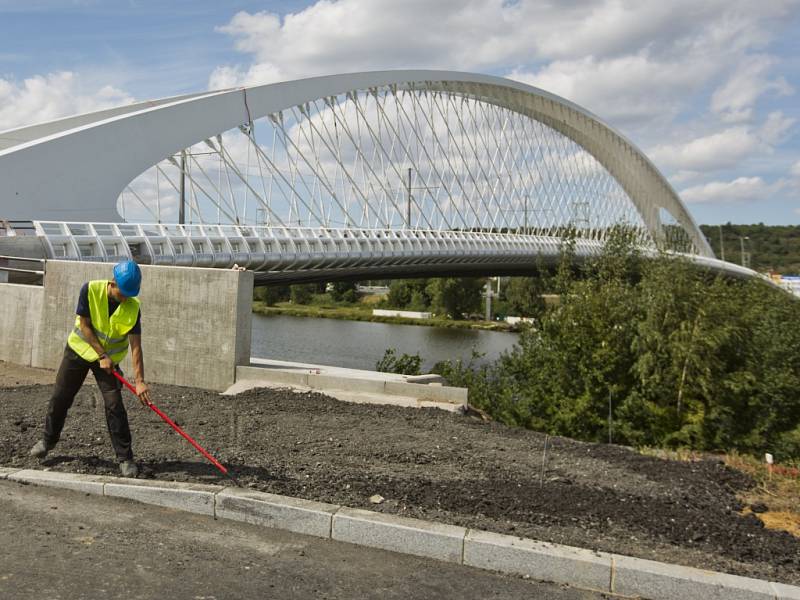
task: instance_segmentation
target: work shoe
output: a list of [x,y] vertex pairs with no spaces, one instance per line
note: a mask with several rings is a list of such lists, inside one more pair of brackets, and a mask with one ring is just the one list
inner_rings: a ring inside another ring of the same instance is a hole
[[44,459],[52,448],[52,446],[46,445],[44,441],[40,440],[33,446],[29,452],[30,456],[41,459]]
[[133,478],[137,477],[138,473],[138,468],[136,463],[132,460],[131,460],[121,462],[119,466],[120,470],[122,476],[128,478]]

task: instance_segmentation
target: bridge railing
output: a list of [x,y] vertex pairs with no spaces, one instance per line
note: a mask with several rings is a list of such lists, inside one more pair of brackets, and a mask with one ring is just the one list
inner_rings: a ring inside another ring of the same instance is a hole
[[[563,243],[559,237],[474,231],[452,231],[409,229],[360,229],[309,227],[280,227],[189,224],[77,223],[35,221],[34,225],[49,258],[88,261],[115,262],[128,257],[144,264],[226,268],[237,266],[257,271],[272,270],[306,270],[364,265],[405,265],[455,262],[487,262],[529,260],[532,254],[557,255]],[[598,240],[578,239],[578,253],[590,255],[598,252],[604,244]]]

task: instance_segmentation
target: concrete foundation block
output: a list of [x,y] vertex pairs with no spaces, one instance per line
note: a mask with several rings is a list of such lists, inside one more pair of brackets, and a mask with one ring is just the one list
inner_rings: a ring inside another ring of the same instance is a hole
[[773,582],[770,584],[774,593],[776,600],[800,600],[800,587]]
[[529,576],[534,579],[570,585],[575,587],[606,592],[610,591],[611,574],[611,555],[583,549],[542,542],[483,531],[470,530],[466,536],[464,548],[464,564],[484,569]]
[[424,384],[399,382],[392,382],[386,381],[385,393],[406,396],[411,396],[426,401],[443,402],[459,404],[467,404],[468,390],[465,388],[461,388],[445,386],[432,386]]
[[765,581],[641,559],[616,555],[612,555],[614,572],[611,592],[626,596],[639,596],[654,600],[671,600],[677,598],[685,600],[774,600],[775,596],[769,582]]
[[216,518],[229,519],[329,539],[331,535],[332,516],[340,506],[295,498],[235,488],[226,488],[216,496]]
[[9,468],[4,467],[0,467],[0,480],[7,479],[8,476],[14,473],[21,471],[21,469]]
[[462,560],[463,546],[466,529],[462,527],[433,523],[357,509],[342,508],[333,516],[332,538],[335,540],[402,553],[426,557],[460,564]]
[[219,486],[173,482],[142,481],[114,478],[114,482],[106,484],[104,494],[108,496],[126,498],[140,502],[201,514],[214,516],[214,495],[223,489]]
[[333,389],[338,389],[346,391],[374,393],[384,393],[385,382],[383,380],[363,379],[332,375],[308,374],[308,385],[313,388],[322,390]]
[[239,366],[236,369],[236,381],[249,380],[261,380],[266,382],[279,384],[309,386],[308,377],[308,373],[300,371],[285,371],[281,370],[257,367]]
[[50,471],[28,470],[19,470],[16,472],[8,475],[8,480],[27,483],[35,485],[68,489],[91,494],[103,495],[105,482],[110,478],[83,474],[76,474]]

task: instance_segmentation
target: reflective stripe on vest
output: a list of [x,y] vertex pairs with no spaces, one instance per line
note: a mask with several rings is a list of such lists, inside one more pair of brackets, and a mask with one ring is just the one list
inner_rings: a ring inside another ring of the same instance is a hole
[[[108,281],[104,280],[90,281],[88,287],[88,295],[91,323],[93,332],[102,346],[113,362],[117,364],[126,356],[128,349],[128,334],[137,322],[139,311],[139,301],[135,298],[128,298],[118,306],[112,315],[108,315]],[[74,327],[68,338],[68,344],[82,359],[92,362],[99,360],[98,354],[87,341],[80,328],[80,316],[77,316]]]

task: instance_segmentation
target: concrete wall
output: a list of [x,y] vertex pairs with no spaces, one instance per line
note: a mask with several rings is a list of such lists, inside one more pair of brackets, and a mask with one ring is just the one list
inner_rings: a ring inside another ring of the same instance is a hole
[[0,360],[30,366],[32,362],[34,348],[38,342],[42,310],[43,288],[39,286],[34,286],[0,283]]
[[[142,305],[142,333],[146,380],[155,382],[222,390],[234,383],[236,366],[249,364],[251,340],[251,305],[253,282],[253,272],[214,269],[150,266],[142,265],[143,279],[140,297]],[[79,289],[84,282],[94,279],[112,278],[112,264],[65,261],[47,261],[41,303],[41,323],[37,343],[33,344],[32,367],[57,368],[69,332],[73,325]],[[132,367],[128,356],[121,366],[132,378]],[[5,330],[1,329],[0,338],[5,339]]]

